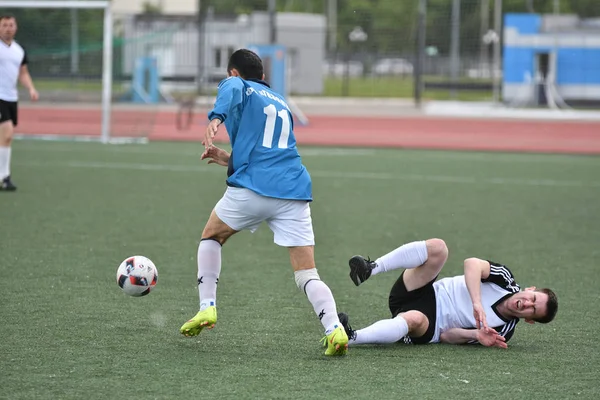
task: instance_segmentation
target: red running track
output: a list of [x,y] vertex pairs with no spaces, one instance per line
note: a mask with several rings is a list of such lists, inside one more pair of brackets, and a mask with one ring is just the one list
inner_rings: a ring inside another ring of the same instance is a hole
[[[567,122],[563,121],[491,120],[457,118],[403,117],[309,116],[310,126],[296,126],[295,132],[298,144],[311,145],[438,149],[586,154],[600,154],[600,121]],[[88,109],[48,108],[38,107],[24,108],[20,110],[18,133],[41,135],[47,134],[60,135],[100,135],[101,117],[99,110]],[[131,110],[114,110],[112,114],[112,133],[113,137],[132,136],[148,136],[150,140],[200,140],[203,133],[202,118],[198,113],[190,130],[177,130],[177,113],[170,111],[151,112]],[[228,141],[224,129],[219,136],[220,141]]]

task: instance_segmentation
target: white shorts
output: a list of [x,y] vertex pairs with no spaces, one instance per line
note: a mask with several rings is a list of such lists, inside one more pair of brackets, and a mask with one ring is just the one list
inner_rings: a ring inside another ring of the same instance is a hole
[[216,214],[223,222],[236,231],[247,230],[256,231],[261,223],[265,221],[274,234],[274,241],[277,245],[285,247],[307,246],[314,245],[314,236],[310,209],[308,201],[275,199],[259,195],[249,189],[232,187],[228,187],[225,193],[215,207]]

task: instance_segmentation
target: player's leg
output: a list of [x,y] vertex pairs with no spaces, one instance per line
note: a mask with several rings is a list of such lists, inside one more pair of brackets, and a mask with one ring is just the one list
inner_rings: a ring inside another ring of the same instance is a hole
[[0,100],[0,190],[7,191],[14,191],[18,188],[12,183],[10,176],[11,150],[12,141],[14,132],[14,127],[16,123],[16,103],[6,102]]
[[[351,344],[380,343],[394,343],[403,338],[406,343],[425,344],[435,340],[435,329],[437,317],[437,306],[435,290],[433,285],[435,277],[422,287],[411,291],[407,290],[402,275],[396,282],[389,295],[389,307],[392,315],[391,319],[379,321],[363,330],[357,331],[356,335],[352,331],[350,336],[354,337]],[[340,319],[346,330],[351,331],[346,317],[342,315]],[[403,276],[409,271],[404,271]]]
[[221,270],[221,248],[228,238],[237,232],[222,221],[213,210],[205,227],[202,234],[202,238],[198,247],[197,256],[197,261],[198,271],[197,278],[200,307],[200,311],[191,319],[186,322],[180,329],[181,333],[187,336],[194,336],[199,334],[205,327],[210,329],[213,328],[217,320],[216,301],[216,296],[217,286]]
[[425,335],[429,326],[429,320],[425,314],[416,310],[412,310],[399,314],[393,318],[378,321],[367,327],[357,330],[353,330],[349,323],[349,319],[346,314],[340,313],[340,320],[349,338],[349,345],[372,344],[390,344],[398,342],[407,336],[414,337],[421,337]]
[[327,341],[325,355],[344,355],[347,351],[348,338],[339,320],[334,297],[329,287],[321,280],[315,265],[314,252],[314,236],[309,204],[301,201],[277,201],[273,217],[267,220],[268,225],[274,233],[274,243],[289,249],[290,260],[294,273],[295,281],[299,289],[303,291],[311,304],[325,331]]
[[215,305],[216,299],[216,289],[221,269],[221,251],[222,247],[227,240],[238,231],[232,228],[220,219],[215,210],[213,210],[203,231],[197,254],[198,268],[198,287],[200,294],[200,308],[201,310],[210,305]]
[[436,279],[443,267],[448,257],[448,249],[444,241],[440,239],[429,239],[425,241],[427,258],[424,263],[414,268],[410,268],[405,271],[403,275],[404,284],[407,290],[410,291],[423,287],[430,282]]
[[448,250],[444,241],[440,239],[428,239],[428,240],[408,243],[380,257],[375,261],[371,261],[361,256],[355,256],[351,258],[349,262],[350,268],[350,277],[357,286],[373,275],[402,268],[407,270],[403,273],[405,285],[408,291],[413,290],[423,286],[436,277],[441,270],[448,256]]
[[295,281],[298,288],[304,292],[312,306],[315,313],[319,319],[325,331],[324,346],[326,348],[325,355],[342,355],[346,354],[348,345],[348,338],[339,320],[337,312],[335,300],[331,291],[327,284],[321,280],[315,265],[314,256],[314,246],[299,246],[297,247],[289,247],[290,260],[294,273]]
[[249,195],[242,190],[233,188],[229,188],[211,213],[202,233],[202,238],[198,247],[197,258],[198,272],[197,277],[200,311],[180,328],[180,332],[187,336],[194,336],[200,333],[205,327],[212,328],[217,321],[216,300],[217,286],[221,270],[221,250],[224,243],[233,235],[243,229],[255,229],[256,221],[254,217],[242,212],[243,196]]

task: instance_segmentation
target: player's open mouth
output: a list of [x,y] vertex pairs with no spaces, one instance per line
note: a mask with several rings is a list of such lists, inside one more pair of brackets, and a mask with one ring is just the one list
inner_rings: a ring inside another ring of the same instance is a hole
[[522,302],[521,300],[517,300],[517,301],[516,305],[518,310],[521,310]]

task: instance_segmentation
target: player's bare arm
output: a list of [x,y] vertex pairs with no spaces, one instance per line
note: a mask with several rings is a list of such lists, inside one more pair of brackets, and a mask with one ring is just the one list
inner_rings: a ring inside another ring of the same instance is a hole
[[19,73],[19,80],[22,85],[29,91],[30,97],[32,101],[36,101],[39,99],[39,95],[33,83],[33,81],[29,72],[27,65],[21,65]]
[[216,135],[218,131],[218,127],[222,124],[222,120],[218,118],[214,118],[208,124],[206,129],[205,138],[203,142],[204,145],[206,149],[210,148],[213,144],[213,140]]
[[493,329],[488,330],[474,329],[453,328],[443,332],[440,336],[440,342],[450,344],[463,344],[475,341],[486,347],[493,347],[506,348],[509,346],[505,342],[505,338]]
[[209,159],[208,164],[214,163],[223,166],[227,166],[230,158],[230,153],[220,148],[213,145],[205,149],[201,157],[202,160]]
[[485,312],[481,302],[481,280],[489,277],[490,271],[490,265],[487,261],[476,258],[469,258],[464,261],[464,270],[465,282],[473,304],[473,312],[477,328],[488,330],[488,328]]

